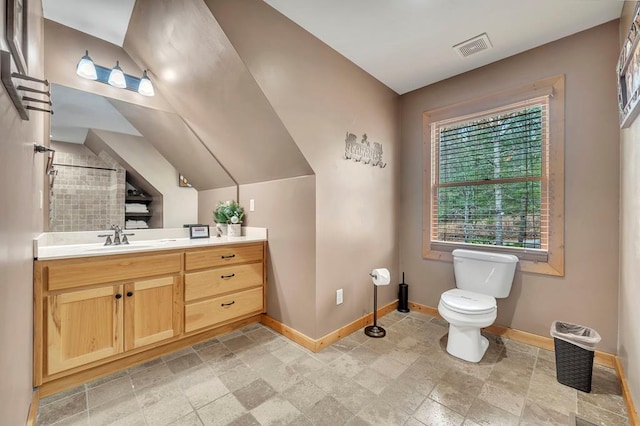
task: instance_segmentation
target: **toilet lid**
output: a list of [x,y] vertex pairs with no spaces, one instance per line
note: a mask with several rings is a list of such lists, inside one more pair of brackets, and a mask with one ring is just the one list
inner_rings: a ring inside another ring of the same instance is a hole
[[454,311],[462,313],[479,314],[490,312],[496,309],[497,307],[495,298],[491,296],[459,289],[452,289],[442,294],[441,299],[444,304],[449,308]]

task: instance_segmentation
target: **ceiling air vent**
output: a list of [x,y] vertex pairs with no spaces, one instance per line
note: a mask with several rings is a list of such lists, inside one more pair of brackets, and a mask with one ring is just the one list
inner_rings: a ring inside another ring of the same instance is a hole
[[492,45],[486,33],[477,36],[456,45],[452,48],[462,57],[467,57],[482,51],[490,49]]

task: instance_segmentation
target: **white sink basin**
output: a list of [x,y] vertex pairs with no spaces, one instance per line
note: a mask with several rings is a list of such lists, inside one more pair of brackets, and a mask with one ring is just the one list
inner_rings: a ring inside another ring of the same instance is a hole
[[81,245],[75,248],[75,252],[90,253],[95,253],[119,251],[137,250],[140,249],[153,248],[167,244],[170,240],[158,240],[156,241],[152,241],[130,242],[129,244],[111,245],[97,245],[93,244],[87,245]]
[[138,244],[134,245],[112,245],[96,247],[82,247],[76,250],[80,252],[91,253],[97,253],[107,251],[125,251],[135,249],[139,249],[157,247],[157,244]]

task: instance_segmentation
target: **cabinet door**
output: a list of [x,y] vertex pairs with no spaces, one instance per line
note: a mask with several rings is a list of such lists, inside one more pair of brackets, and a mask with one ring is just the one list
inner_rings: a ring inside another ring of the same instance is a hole
[[180,276],[170,276],[161,278],[134,282],[125,285],[126,300],[125,305],[125,350],[130,350],[171,338],[179,334],[179,326],[180,316],[178,300]]
[[122,352],[123,348],[123,316],[122,311],[123,307],[122,286],[118,285],[51,295],[47,296],[47,340],[45,345],[47,352],[47,371],[49,375],[108,357]]

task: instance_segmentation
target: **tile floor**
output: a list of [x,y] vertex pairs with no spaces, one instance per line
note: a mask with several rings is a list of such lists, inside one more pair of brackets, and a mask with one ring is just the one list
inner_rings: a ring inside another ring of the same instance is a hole
[[495,425],[567,425],[572,411],[594,423],[608,426],[628,425],[624,404],[614,370],[594,366],[592,393],[586,394],[556,382],[554,353],[527,345],[488,335],[492,344],[479,364],[468,363],[448,355],[445,351],[447,324],[442,320],[417,313],[402,314],[395,311],[378,321],[387,331],[387,337],[380,339],[369,338],[360,330],[318,353],[312,353],[262,325],[255,324],[144,364],[46,398],[41,400],[37,421],[39,425],[245,425]]

